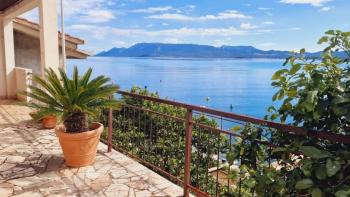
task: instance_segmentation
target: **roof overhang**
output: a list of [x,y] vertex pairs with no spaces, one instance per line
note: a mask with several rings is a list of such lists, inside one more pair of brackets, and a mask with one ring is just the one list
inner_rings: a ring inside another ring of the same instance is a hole
[[0,12],[3,12],[10,7],[11,7],[16,4],[20,2],[21,1],[23,0],[0,0]]
[[[31,30],[35,32],[39,32],[39,24],[32,22],[23,18],[18,17],[14,19],[14,23],[18,29],[19,27],[19,26],[23,28],[29,32],[29,30]],[[80,45],[85,44],[85,41],[79,38],[65,34],[65,40],[75,44]],[[62,35],[60,31],[59,33],[59,37],[62,38]]]
[[20,15],[37,7],[38,7],[39,0],[0,0],[0,16],[5,18],[6,19],[12,19]]
[[[89,53],[82,50],[78,49],[78,45],[84,44],[86,42],[85,41],[79,38],[71,36],[67,34],[65,34],[66,47],[67,57],[73,59],[85,59],[89,56],[92,56]],[[37,39],[40,39],[40,29],[38,24],[27,20],[22,18],[17,17],[13,20],[13,24],[14,30],[22,33]],[[59,31],[59,37],[61,40],[62,36],[62,35]],[[61,42],[59,42],[60,47],[61,46]]]

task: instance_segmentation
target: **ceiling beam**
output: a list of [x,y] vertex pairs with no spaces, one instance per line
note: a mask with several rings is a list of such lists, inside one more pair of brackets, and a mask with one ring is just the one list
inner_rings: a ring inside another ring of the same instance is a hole
[[20,15],[37,7],[38,7],[38,0],[23,0],[15,4],[4,11],[2,13],[3,17],[7,19],[12,19]]

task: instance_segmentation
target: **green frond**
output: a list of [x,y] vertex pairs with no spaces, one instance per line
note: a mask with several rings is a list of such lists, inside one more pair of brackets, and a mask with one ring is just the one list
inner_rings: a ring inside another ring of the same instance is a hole
[[33,79],[40,87],[31,86],[29,87],[31,91],[23,93],[32,98],[35,102],[30,103],[29,106],[38,110],[38,117],[43,117],[49,115],[55,115],[59,117],[63,120],[70,117],[73,113],[83,113],[97,117],[102,109],[107,108],[119,109],[120,105],[116,100],[111,100],[110,98],[120,87],[116,85],[110,84],[111,79],[104,76],[99,76],[93,79],[90,79],[92,74],[92,68],[88,69],[81,77],[76,66],[73,70],[73,75],[71,80],[62,69],[59,69],[59,75],[52,69],[46,69],[46,76],[44,79],[38,76],[34,76]]
[[82,87],[83,86],[85,89],[87,86],[92,73],[92,68],[89,68],[88,70],[81,79],[80,83]]

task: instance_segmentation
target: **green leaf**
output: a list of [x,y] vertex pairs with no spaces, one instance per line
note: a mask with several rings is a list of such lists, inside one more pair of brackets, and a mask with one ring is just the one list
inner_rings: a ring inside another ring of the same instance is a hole
[[315,174],[317,178],[317,179],[322,180],[326,179],[327,177],[326,169],[325,165],[322,165],[318,167],[315,169]]
[[292,65],[292,66],[289,72],[290,72],[291,75],[293,75],[299,71],[301,67],[301,64],[296,64]]
[[278,116],[278,114],[272,114],[270,118],[272,120],[276,120]]
[[235,160],[236,154],[232,151],[230,151],[226,154],[226,158],[229,164],[232,165],[234,162],[234,158]]
[[273,153],[280,152],[284,152],[288,149],[287,148],[281,147],[276,147],[278,148],[274,148],[272,152]]
[[303,162],[303,166],[302,164],[301,169],[303,173],[306,177],[310,177],[311,175],[312,168],[312,164],[311,160],[307,159],[306,158]]
[[332,161],[332,159],[330,158],[328,158],[326,164],[326,170],[327,174],[329,177],[333,176],[340,170],[341,166],[339,162],[337,161]]
[[287,92],[288,97],[295,97],[297,94],[297,90],[293,89],[288,91]]
[[335,33],[335,31],[333,30],[329,30],[325,32],[325,34],[332,35],[336,34]]
[[283,99],[285,95],[284,90],[281,90],[278,96],[278,100],[282,100]]
[[323,192],[318,188],[314,188],[311,193],[312,195],[312,197],[322,197]]
[[314,102],[316,97],[317,97],[318,91],[316,90],[312,91],[308,91],[307,96],[307,102],[312,103]]
[[315,159],[321,159],[325,158],[330,157],[330,153],[329,153],[326,151],[320,150],[312,146],[301,146],[300,149],[300,151],[304,153],[304,155]]
[[272,112],[277,110],[276,109],[274,106],[270,106],[267,110],[268,112]]
[[232,126],[231,131],[236,132],[240,130],[241,128],[241,126],[237,125],[233,127]]
[[323,36],[320,40],[319,38],[318,44],[322,44],[326,42],[328,42],[328,36]]
[[350,189],[346,190],[348,191],[344,190],[340,190],[335,193],[335,196],[338,197],[349,197],[350,195]]
[[272,98],[272,101],[276,101],[278,94],[279,96],[279,91],[275,93]]
[[299,190],[307,189],[313,186],[313,181],[310,179],[303,179],[301,180],[300,180],[296,183],[295,188]]
[[272,80],[276,80],[280,78],[282,74],[287,73],[285,72],[289,72],[289,70],[287,69],[283,69],[276,71],[272,77]]
[[250,178],[246,180],[245,183],[248,188],[253,188],[256,184],[256,180],[252,178]]

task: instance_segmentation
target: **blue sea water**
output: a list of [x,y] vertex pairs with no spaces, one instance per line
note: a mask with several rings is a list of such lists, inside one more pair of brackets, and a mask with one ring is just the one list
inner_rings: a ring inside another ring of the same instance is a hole
[[105,75],[111,78],[115,83],[119,84],[122,90],[127,90],[134,86],[146,87],[151,91],[157,91],[163,97],[168,97],[169,99],[183,102],[217,109],[261,118],[266,114],[266,110],[272,103],[271,97],[276,90],[271,87],[271,77],[274,72],[282,67],[283,60],[265,59],[172,59],[150,58],[121,58],[99,57],[91,57],[86,60],[68,60],[68,73],[71,73],[74,65],[78,66],[80,71],[84,71],[91,67],[94,69],[93,76]]

